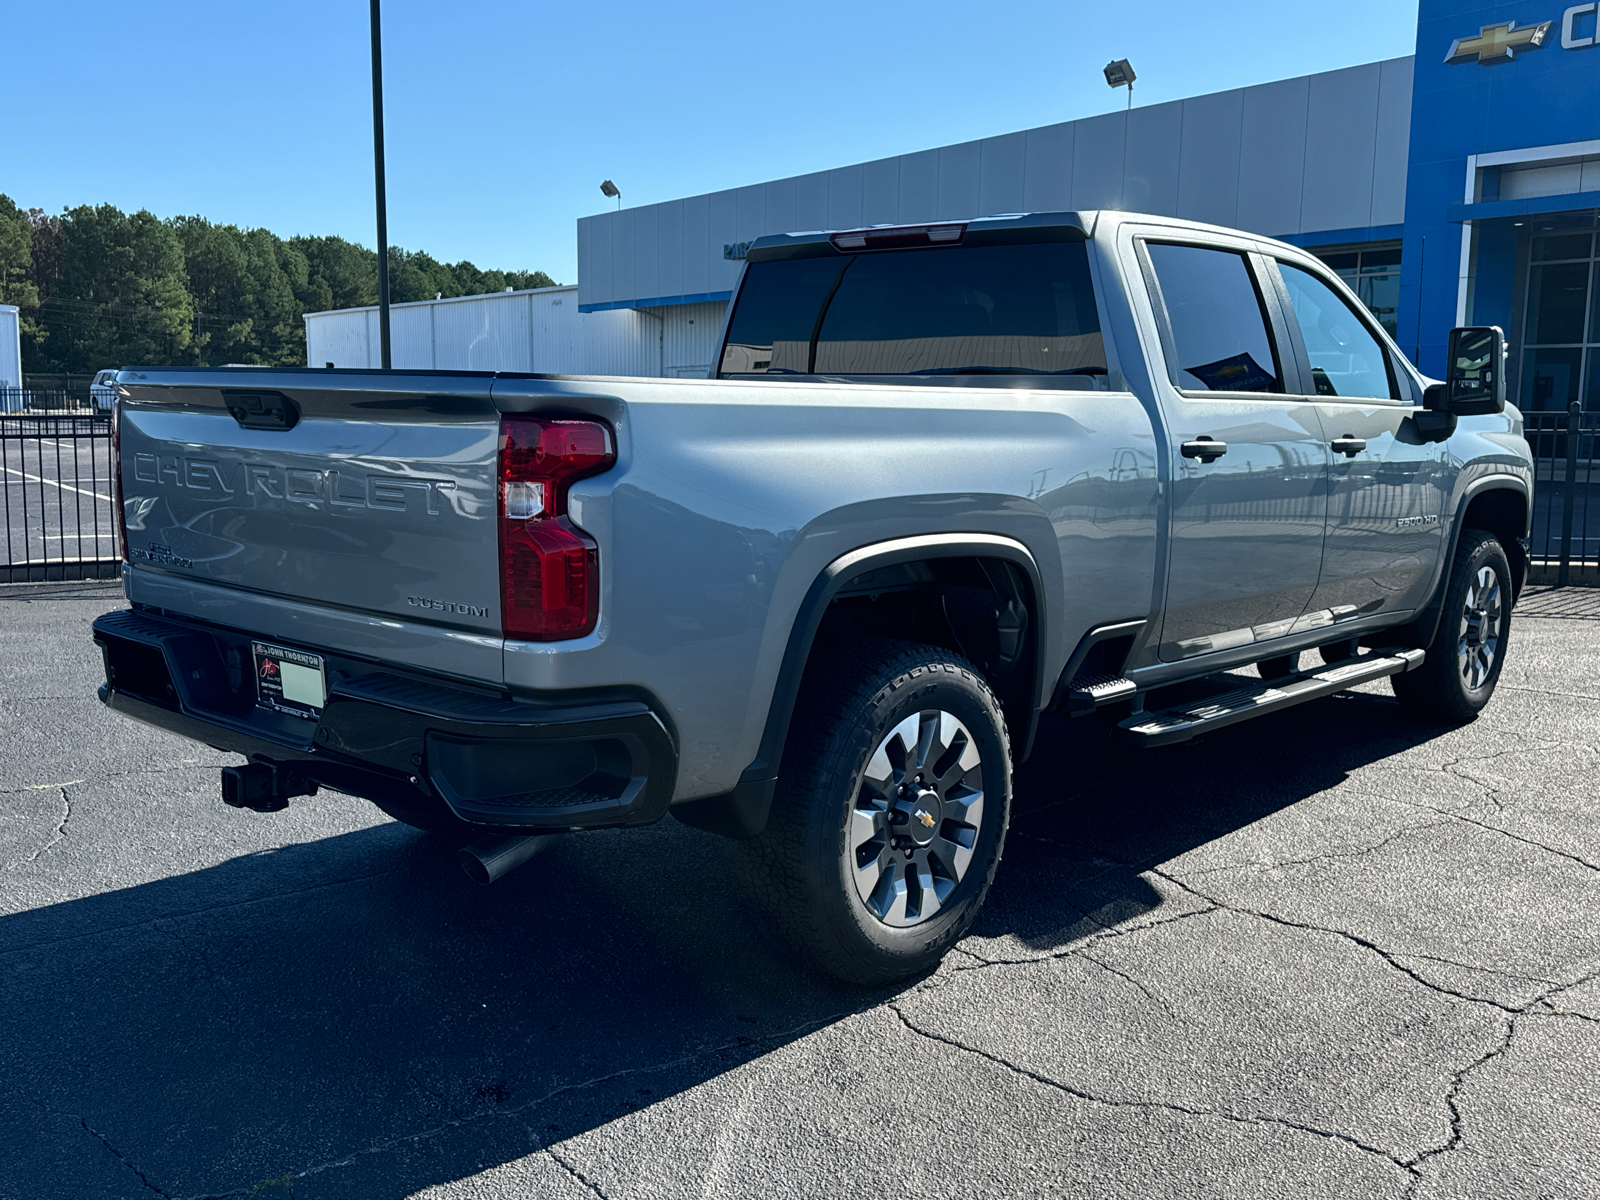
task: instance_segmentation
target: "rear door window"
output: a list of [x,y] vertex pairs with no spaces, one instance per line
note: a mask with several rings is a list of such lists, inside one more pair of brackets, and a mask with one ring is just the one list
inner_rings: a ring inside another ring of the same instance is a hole
[[1282,393],[1282,374],[1263,303],[1244,255],[1233,251],[1187,245],[1150,243],[1146,247],[1156,275],[1171,334],[1174,374],[1180,389],[1195,391]]
[[1105,375],[1105,356],[1084,244],[1073,242],[951,247],[871,252],[845,257],[750,263],[730,326],[722,373],[783,373],[795,371],[843,375],[969,375],[974,374]]
[[1328,283],[1300,267],[1280,260],[1278,264],[1310,362],[1315,393],[1320,396],[1383,399],[1400,399],[1388,357],[1377,337]]

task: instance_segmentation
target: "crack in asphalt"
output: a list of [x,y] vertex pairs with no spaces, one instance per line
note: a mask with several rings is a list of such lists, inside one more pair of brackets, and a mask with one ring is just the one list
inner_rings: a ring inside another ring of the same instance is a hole
[[[1593,871],[1600,871],[1600,864],[1578,855],[1459,813],[1450,812],[1441,814],[1544,851],[1552,855],[1569,860]],[[1429,808],[1425,804],[1416,807]]]
[[998,967],[1022,966],[1061,960],[1082,954],[1103,941],[1128,936],[1216,911],[1219,906],[1213,905],[1124,928],[1097,922],[1092,915],[1081,918],[1098,925],[1099,931],[1064,949],[1026,956],[1001,958],[986,957],[965,946],[957,947],[962,953],[975,960],[979,965],[953,968],[958,971],[970,971]]
[[602,1200],[610,1200],[606,1192],[558,1153],[552,1146],[543,1151],[576,1181]]
[[[559,1086],[522,1104],[450,1119],[416,1132],[394,1136],[357,1149],[339,1158],[327,1160],[302,1169],[287,1171],[284,1178],[303,1179],[353,1164],[359,1159],[458,1129],[501,1118],[518,1118],[560,1096],[592,1088],[627,1077],[664,1071],[712,1058],[731,1051],[749,1051],[751,1047],[805,1035],[833,1022],[858,1014],[863,1010],[858,1007],[832,1013],[762,1037],[745,1036],[650,1065],[625,1068],[578,1082]],[[241,1188],[229,1191],[200,1193],[176,1200],[224,1200],[253,1194],[253,1188]],[[560,1160],[548,1146],[540,1146],[541,1150]],[[591,1189],[604,1196],[593,1184],[589,1183]]]
[[170,1194],[152,1181],[142,1170],[119,1151],[104,1135],[89,1125],[85,1119],[79,1116],[78,1121],[83,1129],[98,1140],[120,1163],[135,1174],[146,1189],[168,1200],[172,1200]]
[[[1448,824],[1447,819],[1406,826],[1372,845],[1337,851],[1329,851],[1297,859],[1271,860],[1249,860],[1206,868],[1190,873],[1190,877],[1199,877],[1226,871],[1236,871],[1251,867],[1275,869],[1307,865],[1331,860],[1359,858],[1373,853],[1409,835]],[[1443,816],[1451,815],[1437,810],[1429,809]]]
[[1174,1021],[1179,1021],[1178,1015],[1165,1000],[1160,997],[1136,978],[1114,967],[1091,954],[1085,949],[1077,956],[1095,965],[1126,982],[1143,994],[1152,1003],[1159,1007]]
[[1196,1108],[1170,1101],[1121,1099],[1096,1095],[1023,1066],[993,1053],[917,1026],[895,1002],[886,1005],[913,1034],[981,1058],[1024,1077],[1087,1102],[1108,1107],[1168,1111],[1194,1117],[1209,1118],[1246,1126],[1276,1126],[1346,1144],[1381,1159],[1400,1170],[1414,1174],[1413,1168],[1390,1152],[1344,1133],[1272,1116],[1246,1116],[1217,1109]]
[[1422,1183],[1422,1169],[1425,1164],[1442,1155],[1455,1151],[1465,1142],[1465,1118],[1460,1106],[1460,1097],[1469,1076],[1506,1054],[1511,1046],[1518,1018],[1514,1016],[1506,1021],[1503,1036],[1499,1044],[1454,1073],[1444,1098],[1450,1120],[1450,1133],[1443,1144],[1421,1152],[1406,1165],[1414,1177],[1406,1194],[1411,1198]]
[[96,785],[110,781],[145,775],[160,775],[200,769],[219,769],[229,763],[197,761],[163,767],[141,768],[97,774],[91,779],[76,779],[64,785],[28,785],[0,790],[0,796],[18,795],[55,786],[72,786],[80,784]]
[[57,787],[62,804],[62,816],[48,840],[26,857],[8,865],[8,869],[13,869],[36,862],[39,858],[65,839],[67,826],[72,816],[72,801],[66,786]]
[[1600,696],[1594,696],[1583,693],[1556,691],[1508,684],[1502,681],[1497,684],[1497,689],[1503,689],[1534,694],[1552,696],[1567,699],[1577,699],[1593,701],[1600,701]]
[[[1210,902],[1220,909],[1242,916],[1258,919],[1289,928],[1341,938],[1370,952],[1392,968],[1420,985],[1438,993],[1466,1002],[1489,1005],[1509,1014],[1524,1012],[1524,1007],[1508,1005],[1496,1000],[1459,992],[1429,979],[1399,961],[1399,956],[1368,939],[1345,930],[1294,920],[1271,913],[1225,902],[1212,897],[1157,867],[1149,867],[1150,872],[1203,901]],[[1453,964],[1464,967],[1468,964]]]

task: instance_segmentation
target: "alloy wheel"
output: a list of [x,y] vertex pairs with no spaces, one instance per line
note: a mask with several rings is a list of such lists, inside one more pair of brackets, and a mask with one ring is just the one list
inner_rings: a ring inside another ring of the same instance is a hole
[[1464,682],[1469,690],[1476,690],[1484,686],[1492,671],[1502,638],[1503,610],[1502,593],[1498,577],[1490,566],[1482,566],[1467,587],[1458,637],[1458,665]]
[[846,867],[861,900],[879,921],[894,927],[909,927],[928,920],[939,911],[968,871],[982,827],[984,800],[981,756],[969,731],[952,713],[935,709],[911,714],[889,731],[870,755],[850,813],[845,847]]

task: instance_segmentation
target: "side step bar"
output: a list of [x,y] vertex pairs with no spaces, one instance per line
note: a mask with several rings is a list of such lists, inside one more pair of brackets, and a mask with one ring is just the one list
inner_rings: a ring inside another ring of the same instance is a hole
[[1072,680],[1066,693],[1065,710],[1069,716],[1075,717],[1091,713],[1102,705],[1132,697],[1138,690],[1135,681],[1119,675],[1079,675]]
[[1164,710],[1137,713],[1118,724],[1123,740],[1148,749],[1182,742],[1204,733],[1382,678],[1413,670],[1422,664],[1426,653],[1420,649],[1401,649],[1374,653],[1303,673],[1284,681],[1264,682],[1212,697],[1200,703]]

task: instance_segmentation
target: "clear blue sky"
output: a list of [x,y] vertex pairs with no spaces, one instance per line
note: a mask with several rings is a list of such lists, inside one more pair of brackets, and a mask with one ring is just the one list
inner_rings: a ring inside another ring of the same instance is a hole
[[[486,267],[543,269],[564,283],[576,279],[574,218],[609,206],[596,188],[613,177],[632,206],[1108,111],[1124,103],[1099,74],[1109,58],[1129,56],[1140,74],[1134,102],[1145,104],[1412,53],[1417,0],[1344,0],[1337,4],[1250,0],[955,4],[945,0],[741,4],[475,0],[385,0],[384,21],[390,241]],[[2,0],[6,69],[0,188],[25,208],[104,203],[295,233],[335,234],[373,245],[367,4],[362,0],[275,0],[270,4]]]

